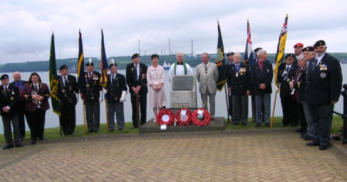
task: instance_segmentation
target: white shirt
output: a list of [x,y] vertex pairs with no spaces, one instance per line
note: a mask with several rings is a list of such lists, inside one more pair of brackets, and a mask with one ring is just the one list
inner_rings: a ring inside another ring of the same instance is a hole
[[291,68],[292,64],[288,65],[286,65],[286,70],[288,70],[288,72]]
[[[176,68],[176,74],[175,73],[174,68],[175,64],[172,64],[169,70],[169,81],[171,81],[175,75],[179,75],[184,75],[184,65],[177,65]],[[189,64],[186,63],[187,71],[187,75],[193,75],[193,71]]]
[[137,76],[136,80],[139,80],[140,70],[140,66],[139,65],[141,64],[134,64],[134,66],[137,72]]
[[319,57],[316,57],[317,61],[316,65],[319,65],[321,61],[325,55],[325,53],[323,54]]

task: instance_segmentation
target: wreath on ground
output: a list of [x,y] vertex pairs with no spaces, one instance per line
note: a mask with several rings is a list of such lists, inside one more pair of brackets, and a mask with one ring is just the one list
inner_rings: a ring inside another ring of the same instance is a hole
[[172,125],[175,119],[175,115],[170,111],[172,110],[166,109],[161,109],[159,113],[158,113],[156,117],[156,121],[157,121],[159,125]]
[[197,109],[193,111],[192,116],[192,122],[197,126],[205,126],[209,124],[211,117],[209,112],[205,109]]
[[188,109],[182,108],[184,109],[181,109],[177,110],[176,115],[176,120],[178,125],[181,126],[185,126],[190,125],[192,118],[192,114],[190,110]]

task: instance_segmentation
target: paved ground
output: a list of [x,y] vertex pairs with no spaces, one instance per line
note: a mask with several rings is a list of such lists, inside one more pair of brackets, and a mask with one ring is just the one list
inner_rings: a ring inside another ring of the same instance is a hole
[[[67,138],[49,141],[36,145],[8,151],[0,151],[0,181],[60,181],[172,181],[274,181],[347,181],[347,155],[335,147],[325,151],[320,151],[315,147],[306,147],[304,142],[298,138],[297,134],[287,129],[265,129],[263,130],[251,130],[202,133],[155,134],[137,135],[117,135],[71,138]],[[339,144],[341,148],[347,151],[347,147]]]

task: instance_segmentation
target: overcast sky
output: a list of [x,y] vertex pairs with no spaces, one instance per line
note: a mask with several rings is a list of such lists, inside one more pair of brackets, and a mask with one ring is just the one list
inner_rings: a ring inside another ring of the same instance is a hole
[[285,52],[292,52],[295,42],[301,42],[307,45],[311,45],[318,39],[326,40],[329,52],[347,52],[347,13],[346,8],[347,2],[335,0],[304,0],[276,1],[264,0],[260,1],[238,0],[216,0],[212,1],[196,0],[55,0],[0,0],[0,63],[31,61],[36,60],[48,60],[51,32],[55,31],[56,53],[58,59],[76,57],[78,52],[78,30],[81,29],[83,37],[85,56],[100,57],[100,28],[104,29],[106,49],[107,56],[127,56],[138,51],[138,40],[141,40],[141,54],[161,53],[161,51],[168,51],[168,39],[170,39],[172,50],[187,53],[191,52],[191,39],[194,39],[194,49],[195,53],[207,52],[216,53],[217,35],[216,19],[220,19],[225,51],[243,52],[245,47],[246,35],[246,21],[250,20],[252,35],[253,47],[262,47],[271,52],[275,52],[279,35],[286,13],[289,13],[287,47]]

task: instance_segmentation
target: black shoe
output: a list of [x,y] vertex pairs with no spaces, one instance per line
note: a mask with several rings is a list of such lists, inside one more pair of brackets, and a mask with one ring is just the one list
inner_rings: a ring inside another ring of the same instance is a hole
[[249,124],[246,122],[242,122],[242,125],[247,126]]
[[238,125],[240,123],[238,122],[232,122],[232,125]]
[[1,149],[6,150],[13,148],[13,144],[8,144],[6,145]]
[[123,131],[123,128],[119,128],[118,131]]
[[312,141],[305,144],[308,146],[319,146],[320,144],[316,142]]
[[44,139],[45,141],[45,137],[39,137],[39,140],[43,141]]
[[22,143],[18,143],[14,145],[16,146],[14,147],[23,147]]
[[319,150],[328,150],[326,149],[330,148],[331,144],[327,144],[329,145],[321,145],[319,148]]
[[270,124],[269,123],[265,123],[265,127],[270,127]]
[[115,130],[113,129],[109,129],[109,132],[113,132]]
[[37,144],[36,143],[36,140],[32,140],[31,143],[33,145]]
[[260,127],[261,125],[261,123],[257,123],[256,126],[256,127]]
[[313,140],[313,137],[312,137],[308,135],[307,135],[303,138],[306,142],[307,141]]
[[296,129],[295,132],[300,133],[304,132],[303,131],[303,129],[299,128],[300,129]]

